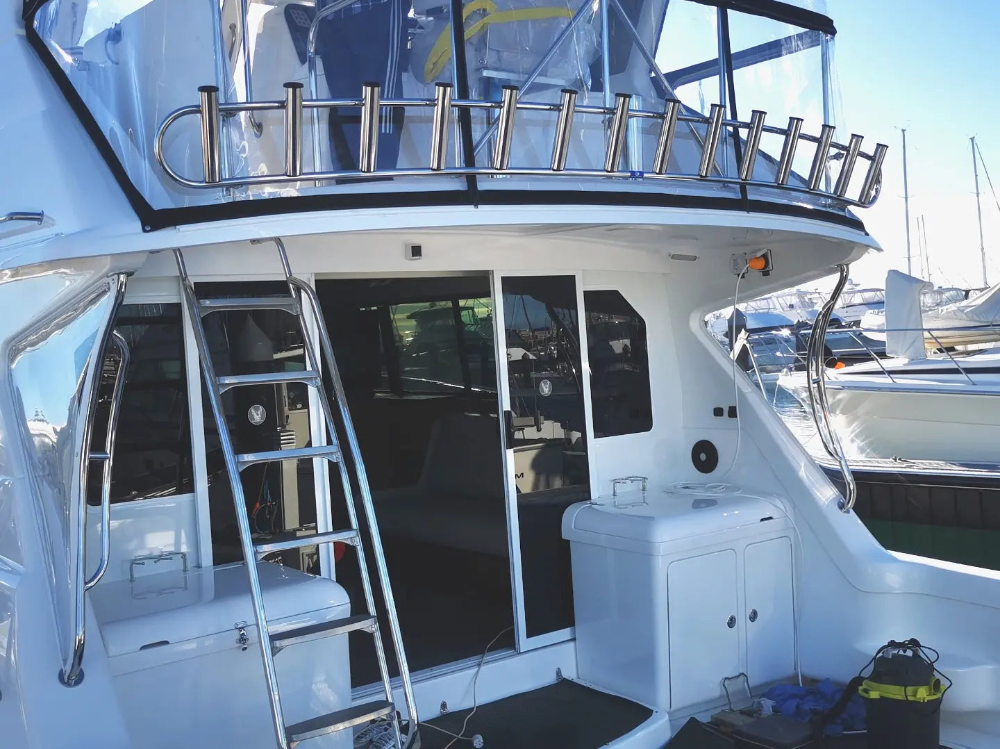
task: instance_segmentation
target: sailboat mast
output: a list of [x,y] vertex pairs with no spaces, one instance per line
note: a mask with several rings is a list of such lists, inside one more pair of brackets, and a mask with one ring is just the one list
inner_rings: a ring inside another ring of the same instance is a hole
[[984,241],[982,218],[978,177],[978,161],[976,155],[976,141],[975,136],[970,137],[972,149],[977,209],[982,267],[983,287],[988,286],[985,248]]
[[912,275],[912,263],[910,233],[909,202],[907,168],[906,133],[906,129],[902,128],[903,169],[904,189],[904,206],[906,229],[907,270],[907,275]]

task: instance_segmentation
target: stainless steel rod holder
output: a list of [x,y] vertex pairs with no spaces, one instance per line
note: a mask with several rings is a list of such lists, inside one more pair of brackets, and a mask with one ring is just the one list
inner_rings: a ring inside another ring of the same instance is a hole
[[551,170],[557,172],[564,171],[567,162],[568,152],[578,93],[575,89],[563,89],[561,93],[561,101],[554,139],[551,163]]
[[299,82],[286,82],[284,85],[285,93],[284,126],[285,144],[285,168],[287,176],[296,177],[302,175],[302,146],[303,124],[303,84]]
[[860,202],[866,205],[871,203],[874,199],[880,184],[882,166],[888,147],[884,144],[876,144],[869,168],[861,188],[860,197]]
[[699,172],[699,176],[708,177],[711,173],[715,159],[722,128],[724,111],[722,106],[718,104],[712,104],[710,112]]
[[783,186],[787,184],[789,178],[803,123],[803,118],[791,117],[789,119],[775,180],[776,185]]
[[748,181],[752,179],[765,119],[766,113],[760,110],[753,110],[746,138],[745,149],[739,169],[740,181]]
[[502,90],[500,111],[498,121],[496,140],[493,155],[493,169],[500,171],[506,170],[509,165],[512,139],[517,103],[518,87],[510,85],[505,85]]
[[848,189],[862,144],[863,136],[856,134],[852,134],[834,190],[835,194],[839,197],[844,197]]
[[628,114],[631,96],[630,94],[616,93],[615,107],[609,131],[605,165],[605,172],[613,173],[618,171],[624,147],[628,120]]
[[445,168],[447,152],[449,127],[453,93],[452,84],[439,82],[435,86],[435,99],[431,137],[430,170],[439,171]]
[[362,98],[359,159],[359,167],[361,172],[366,173],[376,172],[380,111],[380,83],[364,83],[362,87]]
[[680,102],[675,99],[666,99],[664,106],[663,118],[653,162],[653,172],[658,175],[662,175],[666,173],[673,145],[680,108]]
[[832,125],[824,124],[821,129],[809,176],[808,185],[809,190],[814,191],[819,189],[824,174],[835,129]]
[[41,225],[45,218],[44,212],[34,212],[14,211],[0,216],[0,224],[10,221],[19,221],[32,222]]
[[206,183],[213,184],[219,182],[221,178],[220,167],[220,124],[218,94],[219,90],[217,86],[208,85],[199,87],[202,149],[203,164]]

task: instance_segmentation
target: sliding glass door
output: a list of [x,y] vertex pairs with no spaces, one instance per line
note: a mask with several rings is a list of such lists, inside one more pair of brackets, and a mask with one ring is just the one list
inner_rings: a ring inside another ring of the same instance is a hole
[[582,347],[580,282],[576,274],[528,275],[498,273],[494,275],[494,303],[498,341],[498,376],[503,414],[505,462],[517,639],[521,651],[571,637],[573,622],[572,583],[568,543],[561,538],[561,520],[567,506],[590,497],[590,469],[588,455],[589,414],[584,404],[589,396],[586,350]]

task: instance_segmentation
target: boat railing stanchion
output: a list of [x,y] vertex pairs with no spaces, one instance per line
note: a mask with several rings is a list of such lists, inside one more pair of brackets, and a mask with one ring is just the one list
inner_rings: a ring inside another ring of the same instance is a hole
[[707,123],[707,128],[699,171],[699,176],[705,178],[710,176],[715,160],[723,123],[724,109],[720,104],[712,104]]
[[662,175],[666,173],[672,149],[680,107],[680,102],[675,99],[666,99],[664,106],[664,110],[661,127],[653,162],[653,174]]
[[210,185],[220,182],[220,120],[218,96],[219,90],[217,86],[211,85],[199,86],[200,101],[201,141],[205,182]]
[[888,146],[878,143],[875,148],[870,163],[869,168],[861,188],[859,199],[861,204],[866,205],[870,205],[874,200],[880,187],[882,166]]
[[775,180],[776,185],[785,187],[789,178],[803,123],[803,118],[791,117],[789,119]]
[[286,175],[290,177],[299,177],[302,172],[302,146],[303,84],[299,82],[286,82],[284,86],[286,95],[285,100],[284,118],[285,140],[285,167]]
[[740,179],[745,182],[753,179],[753,173],[763,129],[766,113],[760,110],[753,110],[746,138],[745,149],[739,168]]
[[572,89],[563,89],[561,93],[561,100],[554,138],[552,156],[550,167],[552,171],[557,172],[564,171],[566,166],[578,92]]
[[617,92],[614,110],[608,135],[608,142],[605,163],[605,172],[612,173],[619,171],[620,163],[625,144],[631,95]]
[[359,166],[362,173],[371,173],[376,171],[380,112],[380,84],[376,82],[362,84],[361,122],[360,133]]
[[505,85],[502,90],[500,112],[497,121],[497,133],[494,148],[492,164],[493,168],[498,171],[503,171],[508,168],[510,159],[512,138],[517,107],[518,87],[511,85]]
[[847,192],[861,147],[863,136],[856,134],[852,134],[843,161],[842,167],[834,189],[835,194],[839,197],[844,197]]
[[[891,382],[895,384],[896,382],[875,351],[863,341],[856,336],[854,332],[849,332],[849,334],[854,341],[867,351],[867,352],[878,365],[889,380]],[[866,331],[863,329],[859,329],[862,334]]]
[[943,346],[941,342],[931,329],[924,329],[924,331],[931,336],[931,337],[942,351],[946,354],[949,359],[963,375],[968,380],[970,384],[975,385],[977,384],[971,377],[954,356]]
[[832,143],[835,129],[832,125],[824,124],[821,128],[821,132],[819,136],[810,172],[808,183],[808,189],[811,191],[817,191],[826,171],[830,148]]
[[452,85],[448,83],[438,82],[435,88],[435,98],[431,136],[430,170],[439,171],[445,168],[447,155],[448,135],[453,93]]

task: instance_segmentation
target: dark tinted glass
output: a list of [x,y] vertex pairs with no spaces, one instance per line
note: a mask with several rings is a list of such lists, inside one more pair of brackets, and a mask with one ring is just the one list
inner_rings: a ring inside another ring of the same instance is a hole
[[591,393],[594,433],[597,438],[649,431],[652,427],[652,412],[645,322],[619,291],[584,291],[588,346],[591,374]]
[[[139,499],[189,493],[193,491],[190,427],[181,312],[179,303],[166,304],[123,304],[115,323],[115,328],[129,344],[130,356],[120,407],[112,476],[111,499],[115,503]],[[99,400],[93,434],[92,449],[99,452],[104,450],[108,416],[118,362],[117,354],[109,353],[106,357],[98,394]],[[101,463],[94,461],[88,484],[88,503],[99,504],[101,492]]]

